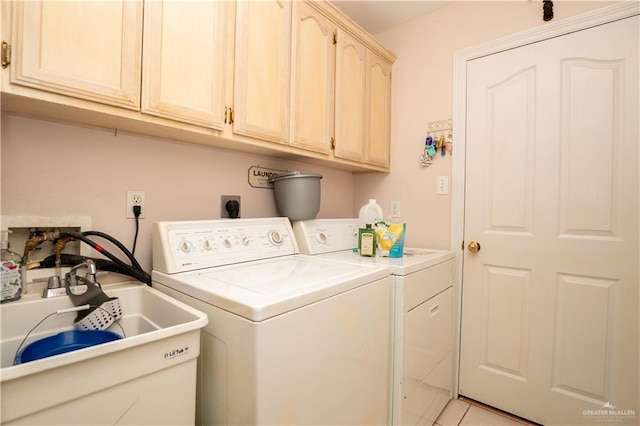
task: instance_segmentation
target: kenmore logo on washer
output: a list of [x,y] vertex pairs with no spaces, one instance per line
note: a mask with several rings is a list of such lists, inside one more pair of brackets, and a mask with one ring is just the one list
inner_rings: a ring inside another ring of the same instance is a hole
[[175,357],[187,354],[189,352],[189,348],[190,347],[186,346],[185,347],[173,349],[169,351],[164,353],[164,356],[163,356],[165,360],[171,359]]

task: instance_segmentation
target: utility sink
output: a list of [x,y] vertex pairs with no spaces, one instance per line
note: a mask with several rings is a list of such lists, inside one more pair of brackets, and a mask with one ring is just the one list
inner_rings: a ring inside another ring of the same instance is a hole
[[[0,371],[1,425],[16,424],[134,424],[138,425],[193,424],[195,420],[195,403],[197,358],[200,352],[200,330],[208,321],[205,314],[139,282],[127,281],[102,286],[108,296],[119,297],[123,313],[122,318],[111,326],[108,330],[124,335],[122,339],[13,366],[15,355],[24,337],[33,329],[23,347],[34,341],[72,329],[76,312],[55,314],[56,311],[74,307],[68,296],[44,299],[41,292],[28,292],[21,300],[0,305],[1,367]],[[38,325],[46,316],[54,314]]]

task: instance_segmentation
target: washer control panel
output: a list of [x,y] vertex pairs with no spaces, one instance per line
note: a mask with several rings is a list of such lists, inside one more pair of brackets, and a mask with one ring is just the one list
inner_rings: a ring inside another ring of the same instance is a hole
[[273,218],[170,222],[155,222],[153,232],[153,269],[169,274],[269,258],[287,255],[298,254],[298,249],[290,222],[286,217]]
[[357,248],[359,223],[358,219],[347,218],[345,219],[317,219],[305,221],[297,221],[293,223],[293,230],[301,253],[308,254],[320,254],[353,249]]

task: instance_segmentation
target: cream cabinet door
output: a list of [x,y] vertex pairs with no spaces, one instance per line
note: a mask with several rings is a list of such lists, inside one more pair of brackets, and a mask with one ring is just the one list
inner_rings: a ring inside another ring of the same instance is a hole
[[367,50],[366,61],[367,71],[365,107],[366,111],[365,146],[365,163],[389,168],[390,158],[390,125],[391,119],[390,115],[391,95],[391,65],[373,52]]
[[226,39],[230,34],[226,10],[231,4],[225,1],[215,2],[187,1],[154,1],[145,2],[144,32],[142,112],[158,116],[216,129],[223,130],[225,122],[224,103],[226,60]]
[[291,135],[290,145],[326,154],[331,153],[331,141],[334,129],[335,50],[334,35],[337,27],[305,2],[293,2],[292,70]]
[[339,28],[337,34],[336,71],[336,93],[335,146],[334,153],[335,157],[361,162],[363,158],[363,147],[365,131],[365,103],[366,48],[363,44]]
[[236,45],[234,97],[234,120],[233,133],[285,144],[289,141],[290,92],[291,2],[286,1],[266,0],[264,1],[239,1],[236,6]]
[[142,1],[17,1],[13,3],[12,41],[13,61],[11,68],[11,83],[121,107],[137,110],[140,104],[140,88],[143,6]]

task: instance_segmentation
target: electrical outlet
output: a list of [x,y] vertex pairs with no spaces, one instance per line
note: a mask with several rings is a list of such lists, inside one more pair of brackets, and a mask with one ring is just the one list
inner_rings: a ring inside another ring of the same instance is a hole
[[227,203],[231,201],[237,201],[238,205],[237,215],[236,218],[240,217],[241,210],[240,209],[241,197],[233,195],[221,195],[220,200],[220,218],[231,218],[229,211],[227,209]]
[[437,185],[436,194],[441,195],[449,194],[448,193],[449,191],[448,187],[449,183],[449,180],[448,176],[438,176],[437,179]]
[[390,216],[393,218],[399,218],[400,216],[400,201],[391,201],[390,208]]
[[141,206],[141,213],[139,217],[141,219],[145,217],[146,209],[145,203],[146,199],[145,195],[145,191],[141,190],[127,190],[126,207],[126,218],[131,219],[135,218],[133,211],[133,207],[137,205]]

